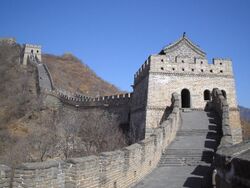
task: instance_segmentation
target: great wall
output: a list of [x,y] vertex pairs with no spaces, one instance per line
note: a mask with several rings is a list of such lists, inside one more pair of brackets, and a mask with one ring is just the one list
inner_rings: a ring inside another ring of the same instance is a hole
[[[101,107],[108,110],[114,111],[122,117],[121,121],[129,123],[129,130],[134,138],[135,143],[119,150],[101,153],[97,156],[92,156],[69,159],[65,161],[57,160],[52,160],[44,162],[24,163],[15,169],[14,174],[8,166],[0,165],[0,188],[7,188],[11,184],[15,187],[107,187],[115,188],[122,187],[179,187],[181,182],[183,187],[189,180],[196,177],[191,176],[193,168],[197,168],[204,163],[210,168],[209,176],[199,176],[199,187],[216,187],[220,188],[233,187],[237,188],[250,186],[250,179],[249,174],[245,173],[250,168],[249,157],[249,142],[242,142],[241,128],[235,90],[234,79],[231,60],[218,58],[213,60],[213,64],[208,64],[205,53],[190,41],[187,37],[183,36],[176,42],[166,47],[158,54],[150,56],[134,76],[133,93],[110,96],[102,96],[95,98],[66,92],[55,87],[48,67],[42,63],[41,52],[41,46],[33,45],[25,45],[22,64],[26,66],[33,65],[37,67],[40,92],[46,95],[54,101],[56,105],[66,105],[87,110],[91,108]],[[188,135],[193,135],[193,141],[204,145],[198,148],[188,148],[175,149],[176,144],[180,139],[185,143],[189,142],[191,137]],[[157,173],[169,169],[173,171],[165,171],[164,180],[160,180],[155,177]],[[182,174],[177,186],[175,183],[177,174]],[[214,142],[213,147],[208,147],[205,142]],[[213,123],[207,114],[212,112]],[[192,124],[196,120],[200,118],[201,123]],[[181,173],[186,167],[188,174]],[[194,181],[190,187],[197,187]],[[209,148],[209,156],[204,155]],[[206,140],[200,140],[204,135]],[[190,129],[184,129],[188,125]],[[170,172],[169,179],[166,177]],[[211,126],[217,130],[210,129]],[[193,154],[192,151],[199,151]]]

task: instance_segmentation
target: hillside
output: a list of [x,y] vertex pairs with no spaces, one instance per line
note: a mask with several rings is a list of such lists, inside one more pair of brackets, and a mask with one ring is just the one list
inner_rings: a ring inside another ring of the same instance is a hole
[[[82,111],[75,111],[69,108],[55,109],[44,105],[45,96],[37,94],[37,70],[35,66],[31,64],[24,66],[21,64],[22,58],[22,46],[16,43],[9,43],[0,41],[0,73],[1,77],[0,84],[0,96],[2,100],[0,100],[0,163],[4,163],[13,167],[21,162],[30,161],[42,161],[47,159],[56,157],[65,158],[75,156],[81,156],[94,154],[103,151],[111,151],[126,145],[126,141],[123,133],[119,127],[118,117],[114,115],[110,115],[101,110],[92,110],[88,112]],[[89,96],[104,95],[111,95],[116,93],[120,93],[119,89],[98,77],[98,76],[79,60],[72,55],[67,54],[60,57],[48,54],[43,56],[43,60],[48,66],[55,83],[56,87],[73,92],[77,91]],[[74,147],[70,148],[67,146],[74,143]],[[99,138],[100,143],[96,142],[96,138]],[[90,142],[91,150],[87,147]],[[97,144],[92,143],[93,138]],[[103,148],[103,143],[107,143]]]
[[0,98],[1,96],[0,105],[0,128],[3,128],[7,122],[14,121],[12,120],[18,119],[24,116],[28,111],[33,109],[33,103],[36,96],[36,73],[35,69],[32,65],[24,69],[20,64],[21,45],[17,44],[0,43],[0,73],[1,77],[0,84]]
[[47,64],[52,76],[54,83],[56,87],[61,89],[73,92],[79,92],[91,97],[110,95],[121,93],[119,89],[113,85],[105,81],[96,75],[88,66],[83,63],[78,59],[71,54],[65,54],[61,56],[50,55],[45,53],[42,57],[43,63]]
[[239,106],[240,112],[241,122],[243,131],[243,135],[245,139],[249,140],[250,138],[250,109],[248,108],[244,108],[246,107]]
[[246,121],[250,122],[250,109],[248,108],[242,107],[244,106],[239,106],[240,112],[240,114],[241,118],[245,120]]

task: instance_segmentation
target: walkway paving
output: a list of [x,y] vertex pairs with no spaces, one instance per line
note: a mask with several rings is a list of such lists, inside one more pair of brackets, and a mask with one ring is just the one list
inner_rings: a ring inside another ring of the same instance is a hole
[[172,143],[165,151],[162,156],[157,168],[134,187],[135,188],[179,188],[183,187],[196,188],[206,188],[211,187],[212,177],[211,179],[212,171],[211,162],[212,162],[214,151],[217,147],[219,139],[219,133],[214,114],[212,112],[196,111],[189,112],[181,112],[182,123],[181,127],[177,134],[176,139]]

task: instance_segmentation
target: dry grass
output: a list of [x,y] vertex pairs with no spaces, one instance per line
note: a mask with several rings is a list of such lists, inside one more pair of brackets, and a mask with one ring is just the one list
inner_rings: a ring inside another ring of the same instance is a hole
[[250,138],[250,122],[249,122],[245,120],[241,119],[241,123],[243,132],[243,136],[244,140],[249,140]]
[[73,92],[79,92],[84,94],[88,96],[93,96],[93,97],[97,96],[110,95],[121,93],[119,89],[113,85],[103,80],[94,73],[88,66],[84,64],[78,59],[72,55],[68,54],[67,55],[59,56],[49,55],[47,54],[42,57],[44,63],[46,63],[52,75],[56,87],[64,89]]

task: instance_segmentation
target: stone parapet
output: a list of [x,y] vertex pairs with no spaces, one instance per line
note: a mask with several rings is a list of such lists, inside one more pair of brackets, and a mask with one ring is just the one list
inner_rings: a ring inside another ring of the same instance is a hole
[[250,162],[249,158],[250,154],[250,143],[244,143],[236,144],[242,141],[242,137],[241,128],[238,124],[238,109],[233,108],[229,108],[227,101],[219,89],[214,89],[212,93],[212,101],[213,107],[219,116],[220,121],[221,119],[222,136],[220,144],[216,153],[214,161],[215,167],[213,178],[213,183],[216,188],[244,188],[250,186],[250,177],[248,172],[250,167]]
[[142,80],[143,80],[144,77],[147,76],[150,68],[150,59],[146,60],[145,62],[139,69],[135,74],[134,77],[134,82],[135,86],[137,84]]
[[109,107],[107,106],[112,106],[129,105],[132,95],[132,93],[121,94],[108,96],[103,96],[94,98],[86,96],[81,96],[77,94],[72,94],[63,92],[57,89],[53,90],[44,89],[43,92],[49,95],[55,96],[56,97],[61,100],[64,104],[66,104],[81,108],[82,107],[89,107],[104,106]]
[[222,135],[221,142],[219,147],[228,146],[238,143],[242,141],[242,134],[240,122],[239,118],[239,114],[238,110],[233,108],[229,108],[229,106],[226,99],[223,95],[222,91],[218,89],[214,89],[212,93],[212,104],[214,109],[217,113],[219,116],[221,122],[222,130]]
[[166,55],[153,55],[149,57],[150,72],[164,73],[167,74],[171,74],[192,75],[197,76],[218,77],[224,76],[229,77],[227,76],[232,77],[233,75],[232,68],[232,64],[231,60],[227,59],[213,59],[213,63],[209,64],[206,59],[199,59],[197,58],[193,59],[193,62],[190,62],[183,59],[179,61],[177,57],[176,61],[170,61]]

